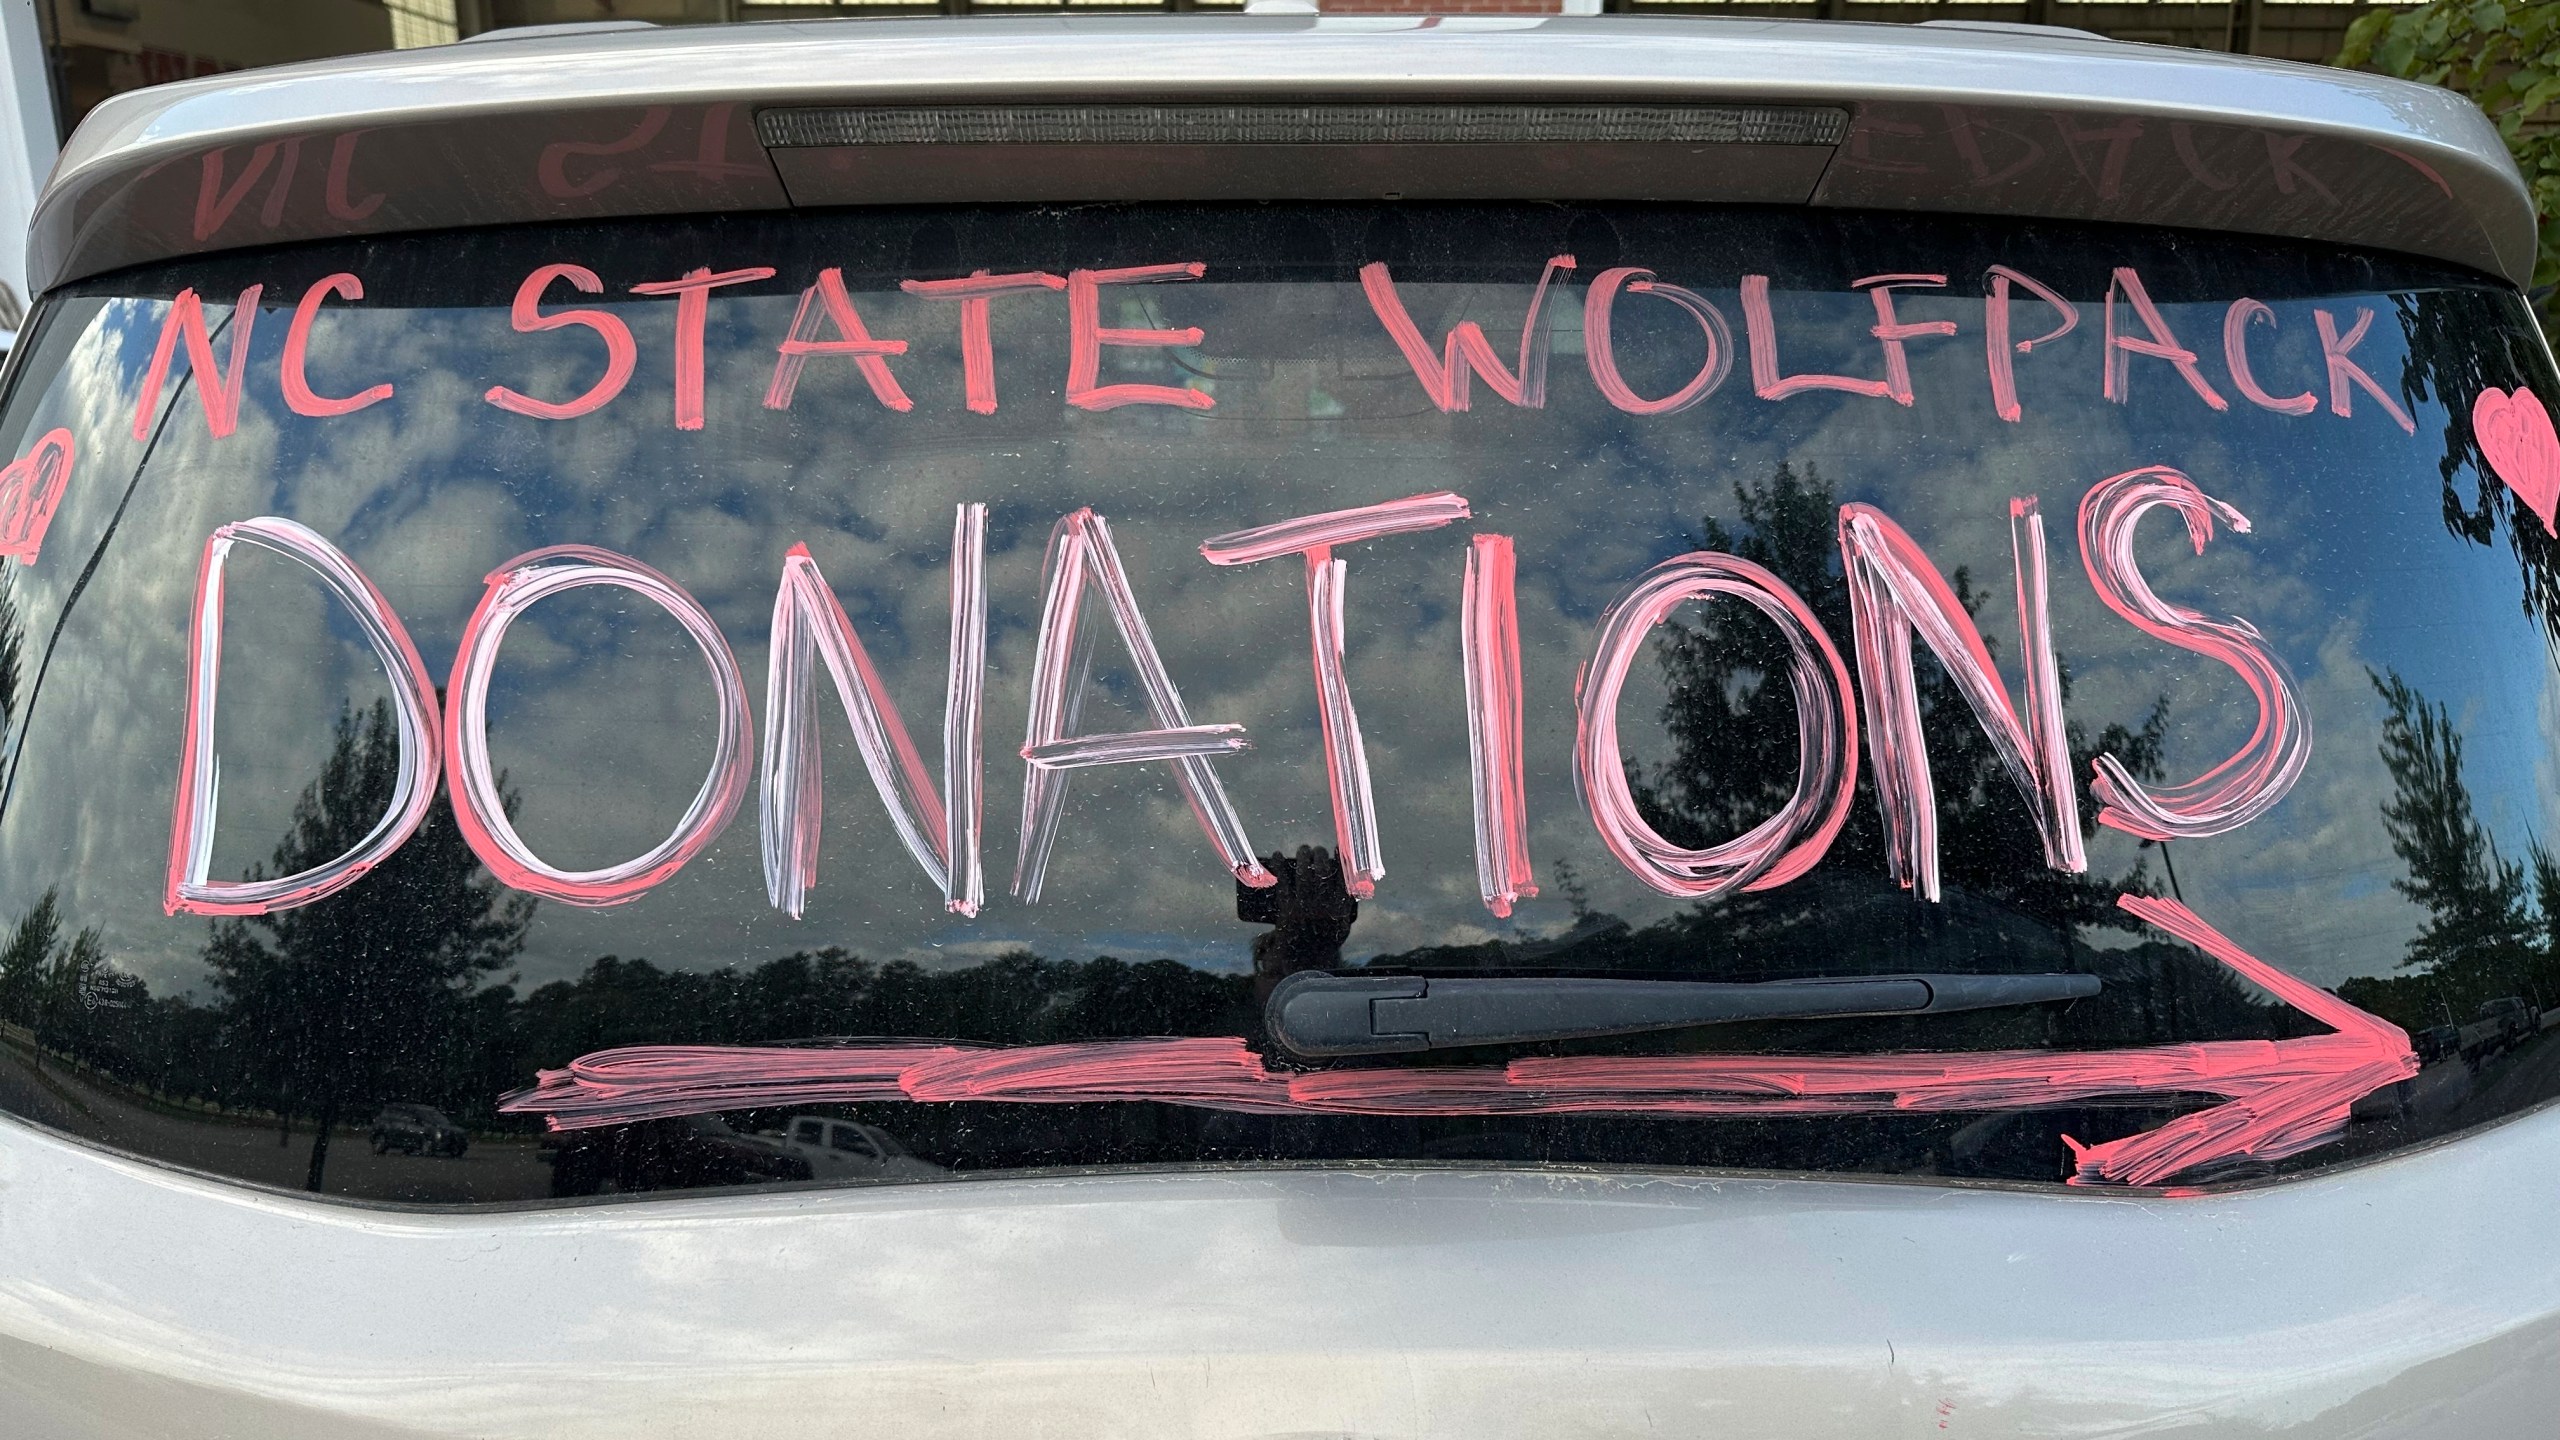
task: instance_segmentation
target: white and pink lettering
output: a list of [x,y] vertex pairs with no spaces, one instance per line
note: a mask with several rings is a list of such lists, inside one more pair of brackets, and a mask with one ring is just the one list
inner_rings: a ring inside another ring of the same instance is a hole
[[1516,564],[1512,536],[1486,533],[1472,537],[1464,581],[1461,616],[1463,671],[1466,689],[1477,872],[1481,900],[1496,917],[1508,918],[1519,899],[1538,895],[1528,849],[1522,732],[1522,692],[1516,597]]
[[[2120,404],[2129,400],[2130,359],[2136,355],[2166,360],[2209,407],[2217,412],[2228,410],[2228,403],[2212,386],[2198,367],[2196,353],[2180,344],[2135,270],[2125,266],[2114,268],[2103,311],[2105,354],[2103,392],[2105,398]],[[2118,325],[2117,302],[2120,293],[2147,334],[2138,337],[2124,332]]]
[[[440,769],[438,700],[432,677],[388,600],[350,559],[311,529],[289,519],[263,517],[222,525],[209,536],[202,554],[189,631],[189,666],[179,774],[164,895],[166,913],[215,916],[267,914],[311,904],[351,885],[393,853],[424,821],[435,795]],[[358,842],[333,860],[287,876],[217,883],[209,875],[217,818],[219,771],[216,738],[227,560],[236,545],[246,543],[305,565],[349,611],[387,671],[399,752],[392,793],[384,813]]]
[[[1986,271],[1989,282],[1985,300],[1985,340],[1988,377],[1996,414],[2006,422],[2019,423],[2023,413],[2016,386],[2015,359],[2072,332],[2079,322],[2079,310],[2058,292],[2018,270],[1995,264]],[[2012,341],[2011,286],[2023,287],[2053,310],[2058,322],[2047,333],[2023,340]]]
[[[1638,880],[1662,894],[1705,899],[1740,889],[1763,890],[1785,884],[1820,862],[1845,820],[1855,787],[1857,730],[1847,668],[1808,605],[1770,571],[1732,555],[1702,551],[1675,558],[1651,569],[1606,612],[1577,690],[1576,781],[1603,844]],[[1651,630],[1682,603],[1719,595],[1745,601],[1776,625],[1790,648],[1788,672],[1799,720],[1799,769],[1794,793],[1778,811],[1738,837],[1701,850],[1672,844],[1644,820],[1634,801],[1618,736],[1618,707],[1625,680]]]
[[1876,275],[1855,280],[1852,287],[1868,291],[1878,320],[1870,331],[1885,353],[1885,394],[1907,408],[1915,403],[1906,345],[1911,339],[1954,336],[1959,328],[1954,321],[1903,322],[1898,318],[1892,291],[1903,288],[1944,288],[1948,282],[1944,274],[1901,273]]
[[1367,899],[1385,872],[1366,753],[1343,662],[1343,621],[1347,563],[1333,557],[1334,545],[1435,528],[1470,517],[1465,498],[1449,492],[1435,492],[1369,506],[1305,516],[1211,538],[1199,548],[1212,565],[1235,566],[1297,553],[1305,558],[1313,670],[1327,763],[1330,795],[1346,891]]
[[[1732,369],[1734,344],[1726,318],[1713,304],[1691,290],[1657,281],[1651,271],[1635,267],[1618,267],[1601,272],[1592,282],[1585,297],[1583,329],[1586,364],[1596,388],[1617,410],[1646,416],[1678,413],[1702,401],[1720,387]],[[1625,380],[1617,363],[1613,337],[1614,307],[1622,288],[1625,293],[1658,297],[1673,304],[1698,321],[1706,346],[1705,356],[1692,378],[1667,395],[1651,400],[1638,396]]]
[[2318,408],[2317,396],[2307,390],[2290,397],[2276,397],[2266,390],[2257,378],[2246,347],[2250,324],[2262,321],[2272,330],[2276,323],[2272,309],[2257,299],[2244,297],[2233,302],[2226,311],[2223,328],[2224,356],[2234,388],[2253,405],[2273,412],[2291,415],[2307,415]]
[[[717,835],[731,817],[752,780],[751,725],[744,684],[730,648],[708,612],[673,580],[629,557],[591,546],[562,544],[517,556],[488,577],[485,592],[465,626],[447,693],[446,734],[450,796],[459,831],[492,875],[513,888],[572,905],[598,908],[628,903],[672,876]],[[546,597],[597,585],[627,590],[659,605],[686,630],[703,655],[713,685],[717,725],[708,773],[683,816],[664,840],[630,860],[591,871],[565,871],[536,857],[514,828],[506,812],[487,745],[488,691],[505,634],[516,619]]]
[[2059,697],[2059,671],[2049,631],[2043,534],[2034,500],[2012,500],[2012,533],[2027,691],[2026,718],[2022,721],[1967,610],[1916,542],[1882,511],[1858,503],[1841,507],[1840,540],[1851,604],[1859,680],[1887,843],[1888,870],[1896,880],[1932,902],[1940,899],[1934,787],[1919,702],[1911,641],[1915,633],[1941,663],[1979,721],[2004,767],[2029,803],[2050,867],[2074,874],[2087,869]]
[[[1072,770],[1089,766],[1171,761],[1179,788],[1224,866],[1247,885],[1267,888],[1277,880],[1262,864],[1212,765],[1212,757],[1249,748],[1241,725],[1194,726],[1153,640],[1105,519],[1088,508],[1064,516],[1052,531],[1044,563],[1044,602],[1031,679],[1032,690],[1022,751],[1026,764],[1020,838],[1011,891],[1026,904],[1037,902],[1057,837]],[[1099,588],[1109,615],[1127,650],[1157,729],[1098,736],[1077,733],[1095,648],[1083,606],[1088,586]]]
[[2133,550],[2137,525],[2151,509],[2165,505],[2180,515],[2198,555],[2212,536],[2216,516],[2237,533],[2249,533],[2249,522],[2238,510],[2203,493],[2187,475],[2168,467],[2148,467],[2101,480],[2081,500],[2079,526],[2084,563],[2096,594],[2109,609],[2153,638],[2222,663],[2240,676],[2256,701],[2258,716],[2253,732],[2237,752],[2196,779],[2162,788],[2144,787],[2111,755],[2095,757],[2093,791],[2102,803],[2099,823],[2150,840],[2201,838],[2232,832],[2273,808],[2296,783],[2309,759],[2313,731],[2289,674],[2255,628],[2244,619],[2215,620],[2158,598],[2141,572]]
[[1546,307],[1555,276],[1575,269],[1574,256],[1557,255],[1548,260],[1533,291],[1524,321],[1514,369],[1505,369],[1477,322],[1463,320],[1447,333],[1440,355],[1435,355],[1409,314],[1383,261],[1364,265],[1359,273],[1366,298],[1434,405],[1443,412],[1467,411],[1471,404],[1471,377],[1480,376],[1499,396],[1517,407],[1543,408],[1549,351],[1545,327]]
[[761,848],[768,897],[775,908],[799,919],[816,876],[824,807],[821,750],[813,702],[815,666],[823,664],[851,723],[858,751],[902,844],[941,890],[949,911],[973,917],[984,903],[979,841],[986,602],[983,577],[985,506],[959,505],[953,532],[952,605],[944,716],[944,776],[937,794],[898,711],[844,610],[805,545],[794,545],[786,557],[773,611],[759,805]]
[[1239,566],[1389,535],[1430,530],[1470,518],[1471,513],[1466,497],[1442,490],[1373,505],[1307,515],[1213,537],[1200,546],[1203,557],[1214,566]]
[[1887,381],[1816,372],[1786,375],[1780,358],[1768,276],[1744,275],[1740,288],[1755,395],[1764,400],[1779,400],[1810,391],[1834,391],[1875,398],[1887,396],[1890,388]]

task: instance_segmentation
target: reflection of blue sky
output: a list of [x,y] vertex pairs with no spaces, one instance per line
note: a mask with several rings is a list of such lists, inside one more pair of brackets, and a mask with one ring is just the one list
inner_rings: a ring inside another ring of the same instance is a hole
[[[1465,541],[1457,530],[1350,547],[1349,664],[1376,775],[1390,876],[1353,935],[1353,954],[1562,927],[1554,866],[1569,861],[1600,907],[1642,922],[1673,908],[1623,876],[1592,836],[1570,785],[1571,693],[1593,623],[1635,574],[1697,542],[1702,515],[1736,519],[1731,489],[1789,459],[1900,518],[1943,568],[1971,570],[2001,659],[2015,661],[2005,499],[2040,494],[2052,536],[2057,639],[2077,679],[2072,715],[2092,731],[2172,701],[2171,771],[2195,774],[2246,734],[2245,692],[2216,666],[2149,641],[2097,607],[2079,573],[2071,512],[2090,482],[2141,464],[2176,464],[2257,523],[2193,557],[2164,514],[2143,532],[2145,570],[2167,598],[2256,622],[2301,679],[2318,735],[2311,770],[2288,803],[2245,833],[2177,848],[2189,902],[2261,953],[2321,980],[2389,968],[2414,920],[2380,827],[2379,709],[2363,669],[2393,667],[2455,713],[2481,811],[2510,855],[2553,827],[2539,799],[2560,704],[2510,556],[2449,537],[2439,517],[2437,410],[2408,438],[2360,394],[2355,419],[2209,412],[2164,363],[2135,359],[2131,404],[2101,401],[2098,294],[2054,266],[2084,308],[2080,330],[2018,362],[2025,423],[1994,420],[1983,381],[1979,299],[1902,292],[1903,319],[1956,319],[1964,333],[1910,345],[1918,406],[1821,393],[1774,404],[1752,398],[1746,364],[1708,402],[1678,416],[1632,420],[1599,404],[1580,365],[1577,301],[1564,297],[1547,410],[1519,413],[1481,386],[1467,415],[1431,414],[1352,287],[1162,286],[1152,310],[1210,333],[1193,364],[1218,371],[1216,412],[1065,412],[1062,308],[1051,297],[997,302],[999,414],[963,412],[952,313],[849,275],[872,332],[911,340],[895,367],[917,408],[889,415],[840,361],[813,360],[787,416],[757,406],[793,293],[714,298],[705,430],[682,435],[669,422],[670,304],[614,303],[639,338],[640,372],[607,412],[560,425],[502,415],[477,398],[492,383],[557,397],[593,380],[595,344],[582,332],[512,336],[500,311],[332,307],[313,339],[312,373],[325,392],[393,376],[398,398],[341,421],[284,415],[273,382],[288,312],[260,319],[238,435],[210,442],[188,393],[67,638],[0,848],[7,908],[55,878],[137,971],[183,978],[204,931],[158,915],[188,591],[202,537],[221,521],[274,510],[336,539],[384,587],[440,679],[488,570],[537,544],[601,544],[666,570],[719,619],[762,718],[766,625],[782,550],[808,543],[930,757],[938,754],[951,506],[989,503],[988,914],[952,920],[893,838],[829,696],[824,701],[828,828],[810,918],[795,926],[763,905],[752,802],[703,858],[660,892],[614,912],[543,907],[522,968],[547,979],[608,953],[708,966],[826,945],[941,964],[1013,949],[1239,967],[1254,929],[1234,923],[1232,887],[1156,769],[1079,775],[1047,901],[1029,910],[1008,900],[1026,683],[1048,526],[1080,503],[1110,516],[1152,626],[1196,720],[1246,723],[1257,748],[1220,769],[1260,849],[1331,843],[1297,565],[1214,571],[1193,550],[1203,536],[1288,515],[1452,487],[1520,547],[1533,855],[1550,892],[1505,928],[1475,900],[1454,606]],[[592,864],[651,844],[698,784],[709,729],[698,661],[672,625],[594,597],[539,608],[509,637],[492,744],[526,798],[525,832],[544,852]],[[348,622],[298,591],[289,567],[242,565],[222,711],[225,866],[260,859],[326,747],[326,717],[381,687]],[[157,308],[111,305],[16,432],[73,423],[84,464],[42,565],[19,583],[43,627],[137,457],[127,427]],[[1785,368],[1876,374],[1865,297],[1780,292]],[[1668,391],[1697,363],[1697,337],[1622,306],[1621,362],[1639,391]],[[2278,328],[2252,332],[2259,375],[2279,394],[2321,383],[2309,302],[2275,301]],[[1498,285],[1408,285],[1416,320],[1435,337],[1465,308],[1507,350],[1524,294]],[[2218,387],[2220,305],[2165,304]],[[1139,725],[1111,644],[1088,724]],[[2395,395],[2402,338],[2385,312],[2357,354]],[[1653,262],[1741,319],[1727,268],[1684,277],[1674,249]],[[1663,753],[1641,673],[1624,720],[1640,757]],[[1160,355],[1111,355],[1104,379],[1179,380]],[[2102,836],[2099,869],[2133,864],[2131,844]]]

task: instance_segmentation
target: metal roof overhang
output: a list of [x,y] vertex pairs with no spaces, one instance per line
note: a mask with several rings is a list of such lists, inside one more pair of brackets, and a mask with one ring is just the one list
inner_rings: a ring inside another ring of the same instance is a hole
[[[2452,92],[2357,73],[2051,32],[1741,19],[1182,16],[787,22],[509,38],[304,64],[130,91],[99,105],[68,144],[38,205],[28,243],[34,289],[175,256],[295,241],[539,221],[880,203],[1359,197],[1739,201],[2113,221],[2296,237],[2423,255],[2525,283],[2534,259],[2530,195],[2488,121]],[[883,140],[841,144],[775,113],[802,107],[941,107],[1108,106],[1254,106],[1336,104],[1318,143],[1275,143],[1270,125],[1242,125],[1234,135],[1037,132],[945,142],[907,118]],[[1822,106],[1844,112],[1820,138],[1631,138],[1603,124],[1583,140],[1467,132],[1437,143],[1346,135],[1343,113],[1400,106]]]

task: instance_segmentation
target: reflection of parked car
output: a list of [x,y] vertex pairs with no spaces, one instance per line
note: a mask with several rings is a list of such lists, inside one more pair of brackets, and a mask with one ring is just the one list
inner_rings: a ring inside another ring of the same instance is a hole
[[2510,1043],[2519,1043],[2537,1033],[2541,1026],[2541,1011],[2531,1001],[2518,997],[2510,996],[2491,1000],[2481,1005],[2479,1013],[2484,1018],[2495,1018],[2506,1026],[2512,1037]]
[[2460,1049],[2461,1031],[2459,1027],[2449,1024],[2425,1027],[2412,1035],[2413,1047],[2422,1064],[2431,1064],[2450,1057]]
[[2476,1064],[2492,1055],[2513,1049],[2539,1032],[2540,1014],[2529,1002],[2517,997],[2503,997],[2482,1003],[2475,1021],[2460,1028],[2459,1048],[2465,1059]]
[[811,1115],[793,1116],[787,1130],[775,1136],[789,1151],[807,1163],[814,1178],[832,1180],[873,1180],[933,1178],[948,1174],[942,1167],[917,1158],[895,1137],[877,1127],[857,1122]]
[[780,1142],[735,1131],[715,1115],[698,1115],[569,1132],[553,1138],[551,1191],[554,1196],[591,1195],[610,1188],[626,1192],[751,1184],[812,1178],[812,1165]]
[[463,1129],[436,1110],[425,1105],[401,1103],[386,1105],[371,1125],[369,1136],[374,1153],[383,1154],[395,1149],[410,1155],[428,1154],[460,1158],[468,1147],[468,1138]]

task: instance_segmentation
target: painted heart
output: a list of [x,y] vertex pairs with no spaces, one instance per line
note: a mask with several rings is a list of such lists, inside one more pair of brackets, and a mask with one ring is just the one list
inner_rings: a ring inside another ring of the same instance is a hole
[[2560,526],[2555,526],[2555,512],[2560,512],[2560,434],[2543,402],[2524,386],[2509,393],[2490,387],[2477,396],[2473,410],[2474,433],[2495,474],[2540,518],[2547,532],[2560,536]]
[[69,479],[75,456],[74,438],[68,429],[57,428],[40,437],[28,452],[0,470],[0,558],[11,558],[30,565],[37,559],[39,548]]

